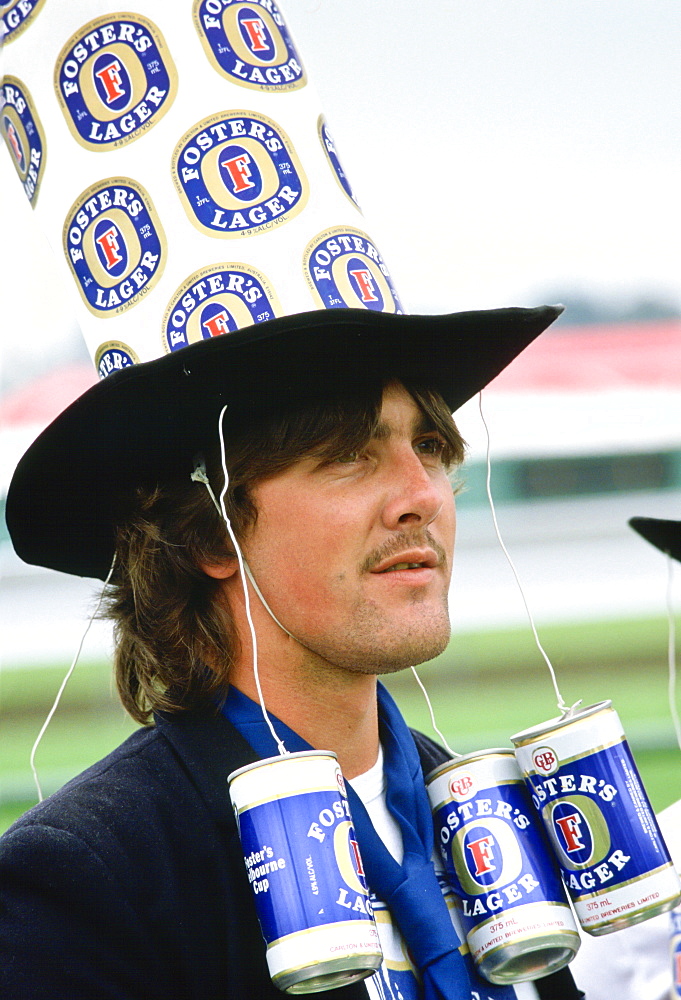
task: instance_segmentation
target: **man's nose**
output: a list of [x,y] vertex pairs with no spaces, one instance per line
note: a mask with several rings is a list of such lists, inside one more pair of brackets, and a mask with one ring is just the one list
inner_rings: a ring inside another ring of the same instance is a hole
[[401,455],[392,471],[394,476],[384,507],[384,525],[392,530],[413,526],[425,527],[437,517],[444,503],[443,489],[446,479],[441,475],[436,475],[424,466],[418,455],[410,447],[408,455]]

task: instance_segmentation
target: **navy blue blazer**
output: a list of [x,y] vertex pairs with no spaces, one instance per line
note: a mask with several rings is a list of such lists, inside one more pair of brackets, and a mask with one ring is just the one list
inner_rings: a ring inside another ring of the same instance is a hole
[[[196,713],[158,719],[156,727],[138,730],[117,749],[25,815],[0,839],[0,997],[6,1000],[279,1000],[283,994],[272,985],[228,794],[227,775],[235,769],[257,760],[257,755],[228,721],[213,714]],[[541,981],[544,1000],[573,1000],[578,997],[568,971]],[[415,733],[425,773],[447,758],[443,750],[427,738]],[[368,1000],[365,986],[361,982],[332,991],[336,1000]]]

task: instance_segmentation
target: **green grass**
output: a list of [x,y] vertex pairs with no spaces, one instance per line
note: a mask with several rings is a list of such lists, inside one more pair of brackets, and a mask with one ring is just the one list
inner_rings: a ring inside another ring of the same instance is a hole
[[[496,739],[509,746],[511,734],[558,716],[557,700],[547,670],[526,670],[521,676],[498,673],[481,673],[476,677],[437,676],[432,667],[420,669],[419,673],[430,694],[439,727],[457,752],[464,752],[480,746],[481,741]],[[583,670],[558,672],[558,681],[565,702],[572,705],[581,699],[584,706],[609,699],[620,716],[631,741],[652,746],[668,746],[674,738],[667,701],[666,679],[661,672],[617,669],[609,667],[594,673]],[[406,675],[387,682],[409,722],[418,728],[429,729],[431,725],[425,701],[416,691],[415,683]]]
[[[667,701],[666,622],[662,618],[642,621],[556,626],[540,630],[540,638],[555,667],[561,692],[569,705],[581,698],[585,705],[609,698],[620,715],[653,805],[658,811],[681,796],[681,755],[676,745]],[[494,746],[510,746],[511,734],[557,716],[556,700],[547,669],[528,628],[455,636],[446,653],[419,671],[432,699],[438,724],[454,751],[463,752]],[[80,663],[70,681],[61,704],[37,752],[36,762],[44,793],[51,793],[69,778],[117,746],[135,726],[124,714],[111,690],[109,667],[104,663]],[[31,748],[65,673],[66,666],[7,670],[0,677],[0,831],[37,800],[29,763]],[[391,677],[387,682],[409,723],[431,734],[432,729],[426,704],[409,671]]]
[[[67,672],[67,664],[56,663],[52,665],[12,669],[10,664],[0,674],[0,718],[19,712],[39,712],[51,705]],[[68,683],[61,703],[64,708],[91,707],[96,704],[103,705],[114,705],[117,701],[113,688],[110,666],[105,661],[79,661]],[[5,748],[3,740],[3,753]]]
[[12,801],[0,806],[0,833],[5,831],[9,826],[35,803],[35,799],[26,800]]
[[[112,690],[109,664],[102,662],[78,664],[67,686],[59,706],[36,752],[35,762],[43,794],[50,794],[72,777],[113,749],[136,727],[125,714]],[[0,832],[37,801],[37,790],[30,765],[31,750],[68,668],[60,665],[6,670],[0,676]]]
[[[56,713],[38,747],[35,760],[42,784],[52,792],[69,778],[103,756],[125,739],[134,726],[120,710],[104,711],[98,709],[77,714],[70,712]],[[29,762],[31,750],[43,722],[30,715],[11,718],[3,722],[3,745],[7,734],[7,747],[3,747],[2,756],[3,792],[10,790],[10,777],[30,774]],[[23,784],[19,776],[19,787]]]

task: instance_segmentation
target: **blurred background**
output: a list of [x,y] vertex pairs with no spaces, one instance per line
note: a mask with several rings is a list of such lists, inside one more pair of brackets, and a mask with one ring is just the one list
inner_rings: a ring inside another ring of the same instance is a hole
[[[281,4],[324,109],[342,160],[407,311],[428,313],[546,302],[564,302],[566,314],[482,395],[489,430],[492,490],[502,533],[566,702],[611,699],[619,711],[653,803],[658,810],[681,796],[679,760],[667,699],[667,567],[665,558],[626,527],[631,515],[681,518],[681,120],[679,115],[681,7],[672,0],[430,0],[367,4],[360,0],[283,0]],[[448,652],[420,672],[432,696],[438,722],[454,750],[509,745],[510,734],[556,715],[556,698],[530,628],[522,595],[494,532],[485,486],[487,439],[477,401],[457,414],[470,454],[464,470],[451,606],[454,633]],[[0,496],[17,459],[40,428],[96,378],[72,316],[72,289],[55,278],[53,253],[35,224],[7,153],[0,150],[0,280],[2,287],[0,394]],[[26,566],[12,553],[2,517],[0,528],[0,830],[35,800],[29,752],[97,601],[94,584]],[[86,638],[81,659],[36,757],[43,788],[48,792],[118,743],[131,728],[109,687],[109,628],[96,621]],[[410,722],[430,732],[427,711],[407,674],[390,682]],[[677,608],[679,581],[671,581]]]

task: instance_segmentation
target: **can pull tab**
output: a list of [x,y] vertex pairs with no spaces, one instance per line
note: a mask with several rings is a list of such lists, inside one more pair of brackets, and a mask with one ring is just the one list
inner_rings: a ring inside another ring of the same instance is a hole
[[570,707],[564,709],[560,717],[561,722],[571,719],[575,715],[577,710],[582,704],[582,698],[577,701]]

